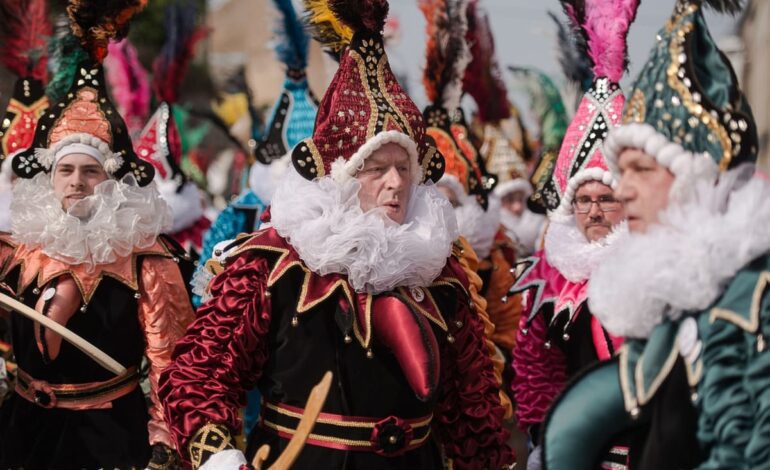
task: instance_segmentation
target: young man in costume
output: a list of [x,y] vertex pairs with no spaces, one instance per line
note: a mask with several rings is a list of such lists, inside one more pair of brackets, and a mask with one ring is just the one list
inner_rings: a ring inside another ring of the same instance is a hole
[[[631,469],[715,468],[750,469],[768,467],[770,353],[765,347],[770,315],[770,184],[766,177],[753,174],[757,148],[756,126],[729,61],[715,44],[706,26],[702,9],[707,4],[719,10],[736,12],[735,2],[679,0],[662,30],[627,102],[622,126],[611,131],[605,143],[607,159],[620,181],[615,195],[626,203],[631,234],[595,272],[589,285],[589,306],[611,333],[628,338],[616,359],[589,372],[564,392],[545,425],[545,462],[550,469],[590,469],[607,443],[621,433],[631,436]],[[565,433],[577,438],[565,442]]]
[[[11,313],[13,348],[19,366],[15,393],[0,411],[0,468],[120,468],[143,467],[159,468],[174,461],[174,445],[161,413],[156,386],[159,373],[169,362],[173,346],[193,317],[178,264],[180,253],[157,236],[169,223],[170,211],[153,186],[153,165],[136,158],[124,123],[107,96],[101,64],[109,38],[125,33],[128,19],[142,4],[132,3],[106,11],[101,4],[72,1],[68,8],[72,28],[92,57],[79,63],[66,100],[53,106],[39,119],[32,147],[15,157],[12,167],[19,178],[14,189],[12,235],[20,246],[2,274],[4,285],[11,289],[16,299],[87,340],[127,369],[117,377],[52,331],[19,314]],[[152,389],[149,409],[139,385],[138,369],[144,355],[149,359]]]
[[[600,261],[612,255],[614,246],[627,235],[623,205],[612,193],[617,182],[609,171],[601,146],[608,130],[619,123],[624,98],[618,84],[625,70],[626,56],[626,35],[636,13],[638,1],[592,0],[582,5],[571,2],[563,2],[577,31],[586,37],[587,55],[592,61],[594,81],[582,98],[575,116],[568,128],[557,159],[552,177],[560,195],[559,205],[549,212],[550,223],[545,234],[544,248],[527,261],[511,292],[526,292],[525,314],[522,318],[513,361],[515,373],[513,389],[517,402],[518,425],[530,435],[533,446],[541,445],[540,431],[548,409],[571,377],[595,362],[610,359],[622,340],[608,335],[586,304],[588,282]],[[622,466],[624,449],[616,448],[609,456],[608,464]],[[531,458],[534,466],[540,457],[540,448],[536,448]],[[609,22],[618,26],[610,31],[602,27]]]
[[527,205],[527,201],[533,194],[533,188],[531,182],[520,174],[515,168],[511,168],[506,172],[498,175],[498,183],[494,189],[493,193],[500,201],[500,220],[505,230],[506,235],[515,243],[516,252],[519,257],[525,257],[530,256],[541,247],[547,220],[545,216],[531,211]]
[[315,429],[292,468],[443,468],[447,458],[457,468],[503,468],[513,462],[502,420],[498,386],[484,340],[483,327],[471,306],[466,279],[451,249],[457,234],[451,206],[429,182],[440,177],[445,163],[425,135],[421,114],[398,83],[388,64],[381,34],[388,8],[387,1],[312,2],[312,21],[320,21],[327,43],[344,47],[339,68],[320,105],[314,135],[298,144],[292,153],[293,168],[278,187],[272,201],[270,225],[244,241],[226,260],[226,268],[211,283],[212,298],[199,309],[199,316],[175,351],[174,364],[163,374],[161,394],[173,433],[195,468],[236,468],[246,462],[231,440],[241,426],[238,414],[245,391],[258,384],[264,400],[261,419],[249,437],[249,454],[269,443],[273,460],[294,433],[310,389],[328,369],[336,377]]
[[173,221],[169,233],[185,250],[189,258],[197,260],[201,253],[204,235],[211,225],[211,221],[204,214],[203,198],[200,189],[181,169],[183,153],[182,136],[175,106],[186,71],[195,53],[195,45],[206,36],[206,29],[197,24],[197,9],[191,4],[171,3],[166,7],[164,22],[169,35],[153,65],[153,87],[160,104],[145,126],[134,145],[136,153],[139,157],[152,163],[155,168],[155,180],[161,195],[171,208]]

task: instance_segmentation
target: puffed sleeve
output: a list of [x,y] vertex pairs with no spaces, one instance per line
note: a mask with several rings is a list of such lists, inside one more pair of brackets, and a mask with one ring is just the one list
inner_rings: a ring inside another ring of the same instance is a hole
[[504,410],[500,400],[500,385],[493,368],[485,338],[483,322],[466,299],[458,301],[457,319],[462,325],[454,335],[455,341],[443,349],[441,360],[443,386],[439,393],[436,411],[436,431],[443,444],[446,457],[452,460],[453,467],[459,470],[470,469],[498,469],[511,464],[514,460],[514,453],[508,445],[509,432],[504,426]]
[[175,344],[184,334],[188,325],[194,320],[195,316],[189,300],[185,284],[178,266],[175,262],[167,258],[150,256],[144,259],[141,266],[140,289],[138,304],[139,322],[145,334],[146,348],[145,352],[149,362],[149,375],[151,404],[148,428],[150,444],[164,444],[173,449],[173,442],[163,417],[163,413],[158,394],[158,380],[161,373],[171,362],[171,357]]
[[178,343],[173,356],[171,366],[161,375],[159,392],[171,432],[184,459],[190,461],[195,468],[205,461],[212,453],[234,447],[232,438],[240,427],[239,409],[245,405],[245,392],[255,386],[269,353],[265,339],[270,323],[270,295],[266,286],[269,270],[267,262],[253,251],[247,250],[229,259],[227,268],[213,279],[211,286],[212,297],[198,310],[198,317]]
[[459,264],[468,280],[468,291],[474,304],[474,310],[483,326],[484,336],[489,356],[492,362],[496,379],[499,385],[500,400],[505,411],[505,419],[511,418],[513,413],[513,407],[507,391],[503,389],[503,370],[505,366],[505,357],[499,353],[493,339],[496,329],[487,312],[487,300],[480,294],[482,287],[482,280],[477,273],[479,264],[477,256],[468,242],[461,236],[458,240],[460,247],[457,253]]
[[514,378],[512,382],[513,394],[517,403],[516,414],[519,427],[525,432],[529,432],[534,441],[539,443],[539,437],[535,431],[543,422],[550,407],[567,382],[566,359],[558,346],[546,348],[547,325],[543,312],[537,314],[528,326],[527,316],[523,315],[519,328],[517,342],[513,354]]

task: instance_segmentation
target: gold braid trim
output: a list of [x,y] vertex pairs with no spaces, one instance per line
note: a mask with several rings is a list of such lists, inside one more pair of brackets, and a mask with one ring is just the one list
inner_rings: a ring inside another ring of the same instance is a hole
[[235,449],[232,437],[229,431],[225,426],[209,423],[199,429],[188,445],[188,450],[193,468],[198,468],[212,455],[224,450]]

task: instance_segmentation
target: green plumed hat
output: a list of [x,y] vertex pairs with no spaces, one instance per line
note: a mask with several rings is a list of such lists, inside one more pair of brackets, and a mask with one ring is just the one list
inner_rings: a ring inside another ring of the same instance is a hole
[[756,127],[749,105],[740,89],[736,75],[728,59],[716,45],[707,27],[702,10],[704,3],[721,12],[734,13],[740,9],[740,0],[678,0],[672,16],[658,33],[657,41],[626,102],[622,126],[611,131],[605,142],[605,154],[611,169],[616,172],[617,155],[625,148],[637,148],[653,156],[678,178],[699,179],[703,177],[715,177],[718,171],[725,171],[744,163],[753,163],[756,159],[758,141]]

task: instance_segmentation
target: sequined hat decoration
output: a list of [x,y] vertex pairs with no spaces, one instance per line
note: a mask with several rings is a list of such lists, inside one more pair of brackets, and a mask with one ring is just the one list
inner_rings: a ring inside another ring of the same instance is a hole
[[679,179],[691,181],[703,178],[715,178],[719,171],[725,171],[744,163],[753,163],[756,159],[758,141],[757,132],[751,110],[741,90],[734,71],[727,57],[719,50],[710,34],[702,12],[704,3],[719,11],[734,13],[740,10],[740,2],[720,0],[704,1],[677,0],[672,16],[658,33],[656,43],[647,62],[638,76],[623,115],[623,125],[611,132],[604,146],[611,167],[615,172],[618,154],[625,148],[637,148],[653,156]]
[[166,40],[158,56],[153,63],[153,88],[160,104],[147,123],[134,144],[135,150],[139,157],[151,163],[155,168],[157,177],[164,181],[175,181],[180,187],[187,179],[181,168],[182,152],[182,139],[174,115],[173,106],[177,101],[180,87],[194,55],[196,45],[206,36],[208,30],[198,25],[197,10],[194,4],[184,4],[177,2],[171,2],[166,9],[164,21],[166,33]]
[[273,0],[281,16],[275,31],[274,48],[279,59],[286,66],[286,74],[282,92],[274,106],[262,140],[258,141],[255,150],[255,157],[260,163],[267,164],[286,155],[302,140],[312,135],[318,105],[318,101],[310,89],[306,75],[308,49],[310,38],[295,10],[291,0]]
[[31,147],[17,156],[13,162],[14,173],[23,178],[31,178],[41,172],[51,172],[57,160],[70,153],[87,153],[100,162],[111,177],[118,179],[131,173],[141,187],[152,181],[154,172],[152,166],[138,159],[134,152],[125,123],[110,100],[106,89],[102,61],[106,55],[109,40],[124,37],[127,32],[129,19],[144,6],[144,1],[103,2],[96,0],[71,0],[67,8],[71,28],[90,57],[80,62],[74,79],[63,101],[52,105],[39,119]]
[[[403,147],[410,156],[413,180],[417,182],[428,180],[437,181],[443,172],[443,159],[436,149],[430,137],[426,135],[421,113],[397,80],[390,67],[383,43],[382,31],[388,10],[388,3],[383,0],[305,0],[310,12],[310,21],[321,40],[336,47],[341,53],[339,68],[320,103],[313,136],[300,142],[292,151],[292,161],[295,168],[302,176],[310,180],[327,175],[340,182],[352,179],[371,154],[385,144],[394,143]],[[353,32],[349,40],[327,28],[330,16]]]
[[32,145],[37,121],[48,106],[48,100],[45,94],[44,86],[48,79],[46,42],[53,30],[47,16],[46,2],[42,0],[2,0],[0,4],[0,13],[4,21],[0,29],[0,62],[17,77],[12,93],[0,125],[0,163]]
[[602,149],[603,141],[609,129],[619,124],[625,99],[618,84],[625,71],[627,63],[627,36],[629,27],[635,18],[640,0],[595,0],[591,1],[563,0],[562,4],[576,30],[585,37],[586,53],[592,64],[594,79],[588,91],[584,93],[574,117],[567,130],[558,155],[552,177],[559,194],[560,203],[551,213],[551,217],[567,217],[573,213],[572,204],[576,190],[587,181],[598,181],[614,188],[616,181],[608,169]]

